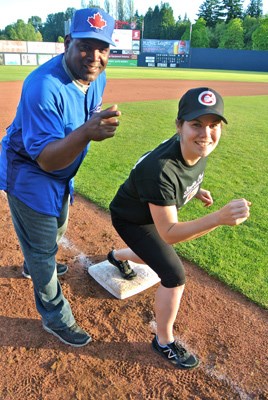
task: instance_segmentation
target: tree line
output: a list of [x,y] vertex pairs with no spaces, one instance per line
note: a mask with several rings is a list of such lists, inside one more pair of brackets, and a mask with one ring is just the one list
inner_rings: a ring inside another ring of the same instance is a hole
[[[174,12],[169,3],[163,2],[153,8],[149,7],[145,15],[140,15],[134,7],[134,0],[117,0],[115,6],[109,0],[105,0],[103,9],[114,16],[116,20],[116,27],[124,29],[136,29],[142,31],[142,38],[147,39],[180,40],[191,40],[191,47],[260,50],[268,50],[268,15],[263,15],[263,7],[262,0],[250,0],[248,6],[244,9],[244,0],[204,0],[200,6],[194,24],[190,21],[187,15],[181,16],[174,16]],[[66,11],[48,15],[44,24],[39,16],[31,16],[26,24],[21,18],[16,23],[6,26],[4,30],[0,31],[0,40],[12,40],[58,42],[63,42],[65,33],[65,21],[70,20],[75,12],[75,8],[67,8]],[[98,0],[91,1],[87,4],[82,0],[82,8],[93,7],[99,7]]]

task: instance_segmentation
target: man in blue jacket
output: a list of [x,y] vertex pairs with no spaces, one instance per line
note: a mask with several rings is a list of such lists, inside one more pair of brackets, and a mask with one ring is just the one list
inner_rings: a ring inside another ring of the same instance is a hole
[[56,263],[57,243],[67,228],[69,204],[73,197],[73,178],[87,153],[90,141],[100,141],[113,136],[119,123],[117,118],[120,114],[116,105],[101,111],[103,93],[106,83],[105,70],[108,60],[114,27],[114,19],[102,10],[97,8],[77,10],[73,18],[69,34],[65,38],[65,51],[34,70],[25,80],[16,115],[3,140],[0,164],[0,189],[6,191],[13,222],[24,257],[24,276],[32,278],[37,309],[41,315],[43,328],[66,344],[77,347],[85,345],[91,341],[91,336],[77,325],[68,301],[64,296],[57,276],[66,272],[67,266]]

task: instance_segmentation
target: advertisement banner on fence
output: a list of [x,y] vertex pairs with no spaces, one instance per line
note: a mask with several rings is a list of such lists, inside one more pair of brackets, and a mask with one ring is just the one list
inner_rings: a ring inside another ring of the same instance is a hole
[[64,53],[64,43],[55,43],[55,48],[56,54],[59,54]]
[[137,60],[129,59],[109,59],[109,61],[108,65],[111,66],[128,67],[137,67]]
[[55,43],[53,42],[27,42],[28,53],[33,53],[50,54],[48,53],[55,54],[56,52]]
[[37,57],[38,61],[38,65],[40,65],[51,59],[53,57],[52,55],[42,54],[38,54]]
[[26,43],[28,42],[18,41],[4,40],[0,40],[0,52],[13,53],[23,53],[27,52],[27,47]]
[[22,54],[21,59],[22,65],[37,65],[37,55],[35,54]]
[[149,53],[170,54],[177,54],[184,55],[189,54],[190,48],[190,41],[178,40],[180,41],[170,40],[165,40],[147,39],[143,39],[142,42],[142,51],[145,53]]
[[5,65],[21,65],[21,61],[20,54],[13,54],[9,53],[11,54],[7,54],[3,55],[5,56]]
[[112,36],[112,39],[116,45],[117,46],[110,46],[111,49],[132,50],[132,30],[122,29],[115,29]]

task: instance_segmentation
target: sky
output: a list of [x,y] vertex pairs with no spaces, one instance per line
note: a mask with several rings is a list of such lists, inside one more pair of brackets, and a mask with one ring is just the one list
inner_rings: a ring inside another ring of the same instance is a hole
[[[38,16],[45,22],[48,14],[53,14],[59,12],[65,12],[68,7],[72,7],[77,9],[81,8],[81,0],[47,0],[43,1],[33,0],[0,0],[0,7],[1,11],[0,16],[0,29],[4,29],[8,25],[14,23],[19,19],[21,19],[26,23],[31,16]],[[172,7],[175,19],[179,16],[184,17],[185,13],[191,21],[194,22],[196,18],[196,14],[204,0],[166,0],[162,2],[167,2]],[[161,5],[161,0],[134,0],[134,9],[139,11],[139,14],[145,15],[145,14],[150,6],[153,10],[156,5]],[[268,14],[268,0],[263,0],[263,10],[264,14]],[[244,0],[244,7],[246,7],[250,0]],[[101,7],[104,3],[103,0],[98,0]],[[111,4],[115,4],[115,0],[110,0]]]

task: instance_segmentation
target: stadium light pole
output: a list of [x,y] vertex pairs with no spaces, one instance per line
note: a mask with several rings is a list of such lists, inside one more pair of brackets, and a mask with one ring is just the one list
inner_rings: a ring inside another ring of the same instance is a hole
[[142,21],[141,39],[141,54],[143,51],[143,44],[144,30],[144,18]]
[[189,40],[191,46],[192,29],[192,24],[190,21],[190,31]]
[[191,66],[191,46],[192,30],[192,24],[190,21],[190,25],[189,40],[189,69]]

